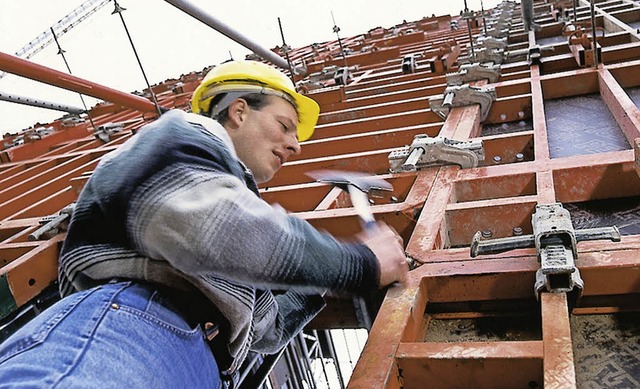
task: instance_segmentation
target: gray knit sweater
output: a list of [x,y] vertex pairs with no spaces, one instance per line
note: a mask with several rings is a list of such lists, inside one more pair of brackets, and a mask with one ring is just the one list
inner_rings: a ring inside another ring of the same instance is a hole
[[325,290],[364,291],[377,285],[378,269],[374,255],[365,245],[340,242],[316,230],[306,222],[271,206],[259,198],[257,187],[250,173],[238,159],[224,128],[211,119],[175,110],[164,114],[102,160],[79,197],[60,258],[59,278],[62,295],[89,288],[115,278],[142,280],[180,291],[196,290],[215,306],[228,322],[224,335],[232,361],[227,373],[233,372],[241,364],[249,350],[271,353],[282,347],[325,306],[322,294]]

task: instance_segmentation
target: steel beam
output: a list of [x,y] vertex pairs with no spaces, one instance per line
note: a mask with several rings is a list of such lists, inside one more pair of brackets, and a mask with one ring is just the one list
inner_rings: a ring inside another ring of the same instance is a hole
[[567,303],[567,297],[565,293],[542,293],[540,297],[542,310],[542,325],[544,349],[544,388],[576,388],[576,380],[569,315],[569,311]]

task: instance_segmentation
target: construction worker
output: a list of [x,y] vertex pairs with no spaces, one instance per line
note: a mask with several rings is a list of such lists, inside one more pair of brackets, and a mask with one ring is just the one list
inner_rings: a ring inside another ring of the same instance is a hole
[[316,102],[296,92],[290,80],[278,70],[256,61],[228,62],[212,69],[192,96],[192,114],[173,109],[145,127],[115,151],[103,158],[80,194],[61,253],[59,269],[59,286],[63,299],[43,312],[0,346],[0,386],[91,387],[216,388],[231,387],[248,352],[273,353],[285,346],[323,307],[325,291],[363,292],[403,280],[408,270],[400,237],[384,224],[360,240],[340,241],[260,199],[257,184],[268,181],[290,157],[301,152],[299,142],[311,137],[320,111]]

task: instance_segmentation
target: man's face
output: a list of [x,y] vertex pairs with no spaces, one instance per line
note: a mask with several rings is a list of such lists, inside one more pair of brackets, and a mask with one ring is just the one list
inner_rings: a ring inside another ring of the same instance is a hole
[[297,128],[298,118],[295,108],[287,101],[279,97],[269,96],[267,105],[259,110],[253,109],[246,104],[232,104],[229,114],[231,122],[235,124],[227,129],[239,158],[253,173],[256,182],[262,183],[271,179],[284,163],[293,155],[300,153],[300,147],[297,138]]

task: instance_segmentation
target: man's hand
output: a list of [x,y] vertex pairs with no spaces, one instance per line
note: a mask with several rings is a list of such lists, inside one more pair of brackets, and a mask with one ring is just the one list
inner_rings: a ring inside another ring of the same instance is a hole
[[403,243],[402,239],[395,230],[383,223],[378,223],[376,227],[363,233],[360,237],[363,242],[377,257],[380,269],[380,280],[379,287],[383,287],[397,281],[404,282],[406,278],[409,268],[403,248]]

